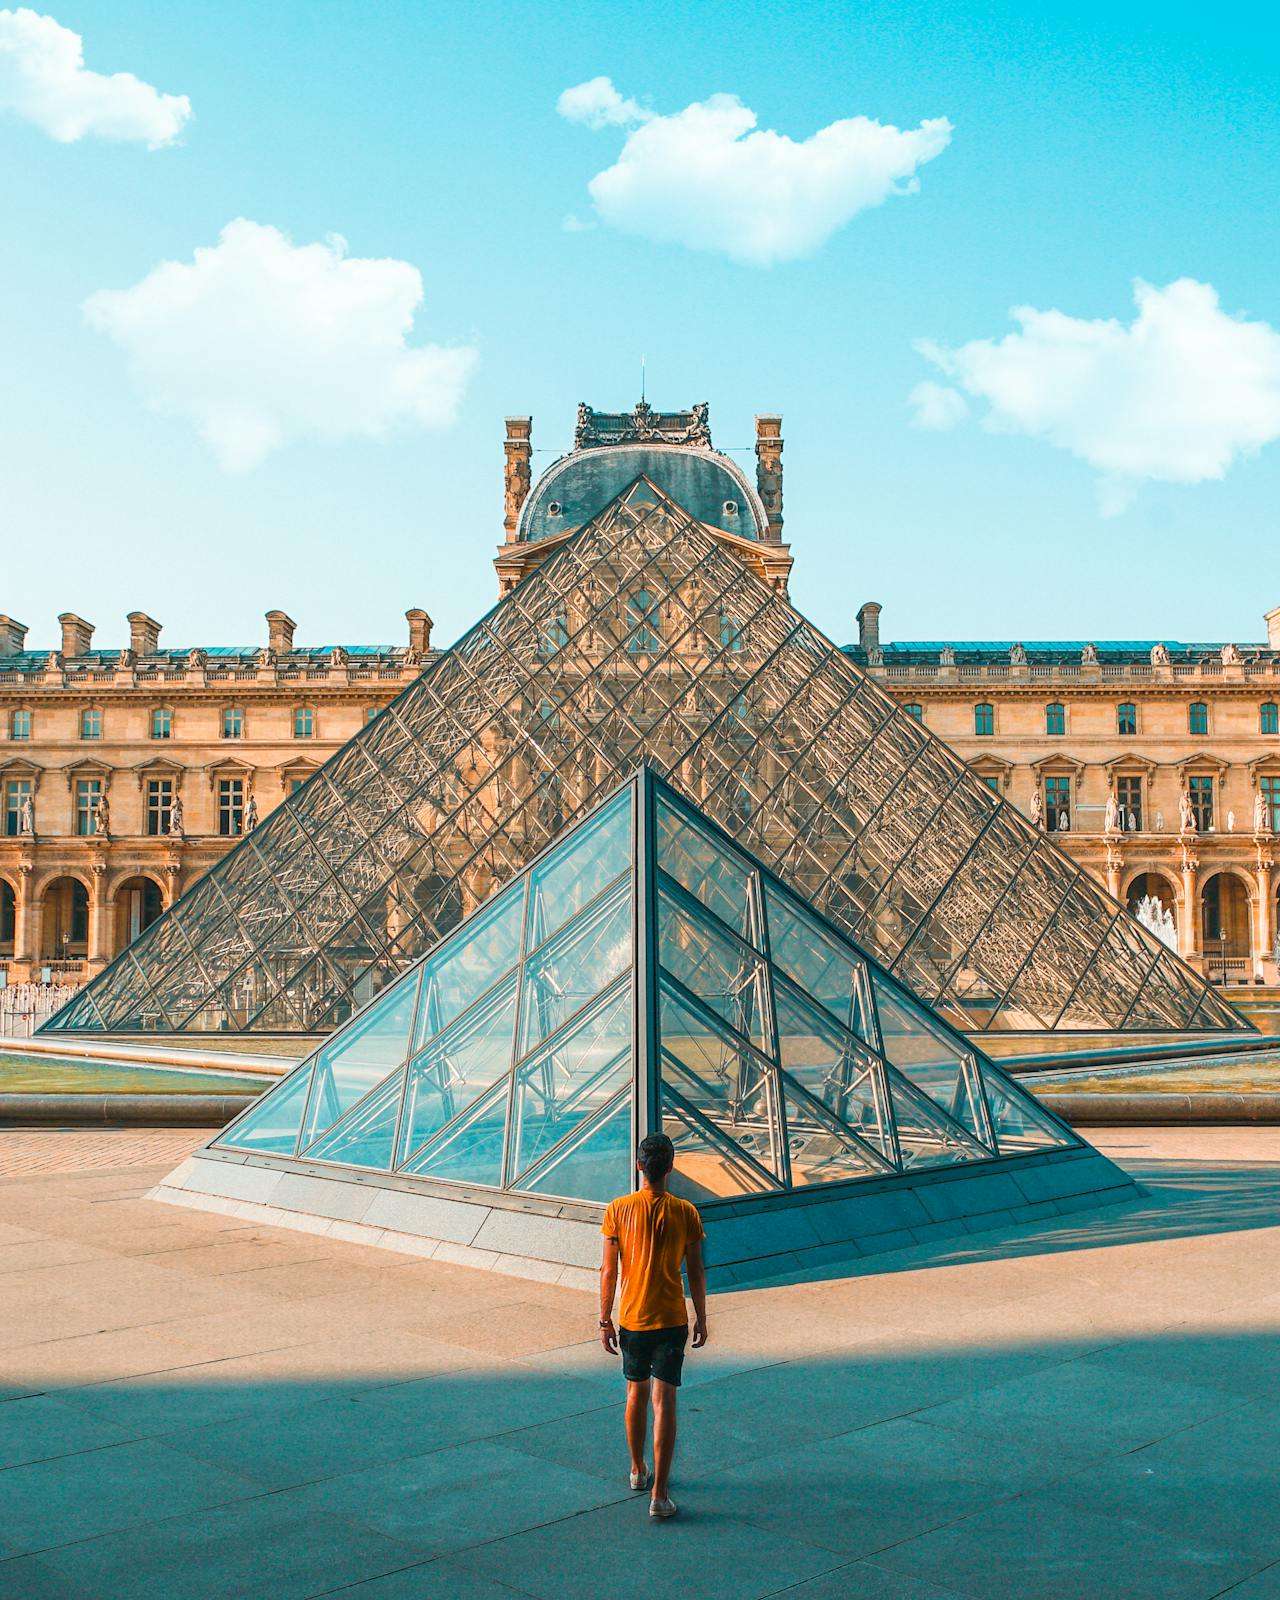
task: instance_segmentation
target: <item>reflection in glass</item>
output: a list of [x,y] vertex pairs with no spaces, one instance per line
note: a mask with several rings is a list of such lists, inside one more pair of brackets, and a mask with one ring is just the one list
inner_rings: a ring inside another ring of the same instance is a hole
[[519,956],[524,894],[522,881],[504,892],[428,959],[423,969],[423,994],[416,1034],[416,1048],[447,1025],[511,968]]
[[216,1145],[283,1155],[292,1155],[297,1139],[311,1077],[310,1068],[303,1068],[279,1085],[266,1091],[237,1122],[212,1141]]
[[659,894],[659,958],[663,968],[712,1009],[720,1017],[761,1048],[765,1046],[766,1022],[764,1014],[763,961],[717,926],[711,919],[680,905],[665,890]]
[[523,1177],[520,1187],[526,1191],[605,1203],[630,1188],[634,1152],[630,1097],[624,1094],[602,1118],[584,1127],[543,1165]]
[[656,806],[657,859],[660,867],[744,939],[755,941],[751,903],[751,873],[732,855],[700,829],[693,826],[684,814],[659,797]]
[[404,1072],[398,1071],[339,1123],[302,1152],[306,1157],[380,1169],[391,1167],[396,1125],[403,1093]]
[[533,951],[629,867],[631,854],[630,792],[624,792],[588,822],[572,840],[569,848],[557,850],[530,874],[529,928],[526,935],[526,948]]
[[391,989],[321,1049],[316,1058],[302,1142],[304,1146],[336,1121],[405,1058],[418,988],[412,979]]
[[571,1018],[584,1004],[631,964],[631,899],[628,885],[620,885],[618,891],[590,908],[525,963],[521,1001],[521,1051],[526,1053]]
[[398,1158],[402,1161],[510,1071],[513,1054],[516,999],[516,982],[513,976],[425,1048],[410,1062]]

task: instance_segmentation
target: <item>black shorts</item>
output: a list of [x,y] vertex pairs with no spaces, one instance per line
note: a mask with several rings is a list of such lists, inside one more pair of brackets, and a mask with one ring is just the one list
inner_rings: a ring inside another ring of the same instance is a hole
[[689,1329],[686,1325],[652,1330],[632,1331],[620,1326],[618,1331],[625,1378],[631,1382],[646,1382],[652,1377],[674,1386],[679,1386]]

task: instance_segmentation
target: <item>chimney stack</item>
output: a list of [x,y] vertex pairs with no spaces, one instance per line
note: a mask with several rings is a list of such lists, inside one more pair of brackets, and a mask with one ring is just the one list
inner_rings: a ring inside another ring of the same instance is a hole
[[130,649],[136,657],[153,655],[158,651],[161,624],[145,612],[136,611],[128,614],[127,620],[130,626]]
[[781,542],[783,521],[783,482],[781,416],[776,414],[756,415],[757,489],[767,517],[767,538],[774,542]]
[[860,648],[867,654],[880,649],[880,629],[879,620],[883,605],[876,602],[866,602],[857,613],[857,619]]
[[27,626],[6,615],[0,615],[0,658],[11,657],[24,652]]
[[1266,613],[1264,619],[1267,629],[1267,637],[1268,647],[1275,650],[1280,650],[1280,606],[1277,607]]
[[506,433],[504,444],[504,520],[505,542],[514,542],[520,511],[531,487],[531,417],[509,417],[505,419]]
[[268,643],[271,650],[278,654],[287,653],[293,649],[293,641],[296,623],[287,613],[277,609],[266,613],[269,629]]
[[427,612],[420,608],[412,608],[405,612],[406,619],[409,623],[409,646],[411,651],[419,655],[425,655],[430,649],[431,633],[433,622]]
[[74,613],[61,613],[58,618],[62,631],[61,653],[64,659],[74,659],[82,657],[88,653],[92,647],[93,625]]

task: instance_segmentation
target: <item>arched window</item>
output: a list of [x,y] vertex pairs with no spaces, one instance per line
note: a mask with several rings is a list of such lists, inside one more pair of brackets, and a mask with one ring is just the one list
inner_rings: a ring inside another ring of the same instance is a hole
[[1117,705],[1117,732],[1121,735],[1137,735],[1137,712],[1135,703],[1122,703]]
[[979,703],[974,706],[974,731],[976,736],[992,736],[994,732],[994,707],[989,703]]
[[1208,707],[1206,702],[1192,702],[1188,708],[1188,732],[1192,735],[1208,735]]
[[1275,702],[1268,702],[1261,705],[1260,710],[1260,733],[1276,735],[1280,730],[1280,710]]
[[1056,702],[1045,704],[1045,735],[1058,736],[1065,735],[1065,708],[1063,704]]
[[0,953],[12,955],[14,946],[16,933],[16,898],[14,889],[6,880],[0,879]]
[[628,599],[627,605],[632,628],[627,648],[632,654],[649,654],[660,650],[660,628],[659,605],[656,597],[645,589],[638,589]]

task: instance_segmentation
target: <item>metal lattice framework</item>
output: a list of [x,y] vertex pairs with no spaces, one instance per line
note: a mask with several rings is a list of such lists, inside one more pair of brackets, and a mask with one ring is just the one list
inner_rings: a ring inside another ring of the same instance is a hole
[[994,793],[736,556],[644,478],[638,480],[510,593],[51,1021],[50,1028],[143,1031],[321,1032],[337,1027],[645,760],[923,998],[967,1030],[1247,1030],[1247,1023],[1030,823]]
[[513,1193],[602,1204],[631,1185],[635,1142],[660,1127],[677,1146],[673,1188],[703,1204],[959,1166],[1081,1144],[1074,1134],[651,772],[644,766],[632,781],[554,844],[211,1142],[213,1148],[328,1169],[355,1168],[370,1182],[390,1173],[402,1182]]

